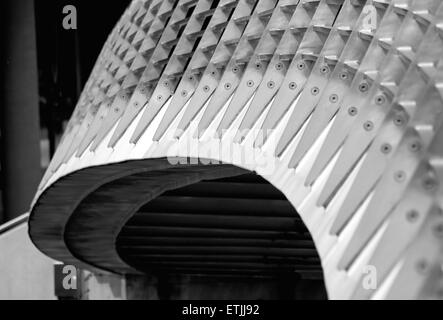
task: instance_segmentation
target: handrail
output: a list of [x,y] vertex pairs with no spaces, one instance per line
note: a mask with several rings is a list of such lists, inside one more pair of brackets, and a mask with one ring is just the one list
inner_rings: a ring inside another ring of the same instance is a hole
[[27,222],[29,217],[29,213],[25,213],[1,225],[0,226],[0,235],[7,232],[8,231],[23,223]]

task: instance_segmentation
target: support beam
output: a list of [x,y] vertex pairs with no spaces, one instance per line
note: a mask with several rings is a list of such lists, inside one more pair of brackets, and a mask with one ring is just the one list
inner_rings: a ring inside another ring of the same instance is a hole
[[2,2],[2,38],[3,50],[2,63],[1,110],[2,160],[4,216],[0,218],[0,222],[9,220],[20,215],[28,210],[33,196],[37,189],[38,183],[41,177],[40,160],[40,149],[39,145],[40,139],[38,95],[38,79],[35,34],[34,9],[34,0],[20,1],[7,0]]

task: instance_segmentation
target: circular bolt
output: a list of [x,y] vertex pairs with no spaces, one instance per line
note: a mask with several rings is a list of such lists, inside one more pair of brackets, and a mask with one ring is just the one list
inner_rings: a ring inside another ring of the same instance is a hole
[[232,72],[235,73],[237,73],[239,69],[238,68],[237,66],[236,66],[232,68]]
[[273,81],[269,81],[267,84],[268,88],[273,89],[275,87],[275,83]]
[[319,92],[320,91],[318,87],[314,87],[311,89],[311,93],[314,95],[317,95]]
[[231,88],[231,84],[229,83],[225,83],[224,87],[226,90],[230,90]]
[[162,95],[158,95],[157,98],[158,101],[160,101],[164,98],[163,97]]
[[355,107],[353,106],[348,108],[348,113],[350,116],[354,116],[358,113],[358,109]]
[[417,262],[416,267],[417,272],[421,274],[426,274],[428,272],[429,266],[426,260],[422,259]]
[[303,70],[305,67],[305,63],[304,62],[300,62],[297,64],[297,68],[300,70]]
[[215,76],[216,75],[216,71],[214,70],[212,70],[211,73],[212,76]]
[[385,103],[386,99],[383,95],[378,95],[375,99],[375,103],[378,105],[383,105]]
[[297,84],[294,82],[290,82],[289,84],[289,88],[293,90],[297,87]]
[[372,121],[366,121],[363,125],[364,129],[367,131],[371,131],[374,127],[374,125]]
[[320,72],[323,74],[325,74],[329,73],[330,70],[328,66],[326,65],[325,65],[320,68]]
[[406,213],[406,217],[407,221],[411,222],[412,223],[416,222],[419,216],[419,213],[415,210],[411,210]]
[[405,123],[405,119],[400,115],[397,115],[394,119],[393,121],[395,125],[400,126],[401,126]]
[[164,81],[164,83],[163,83],[165,87],[169,87],[169,82],[168,81]]
[[392,146],[390,144],[386,143],[382,145],[381,148],[381,152],[385,154],[387,154],[391,152],[392,148]]
[[348,78],[348,74],[345,72],[341,72],[339,76],[341,80],[346,80]]
[[283,68],[283,64],[280,62],[275,65],[276,70],[281,70]]
[[[188,78],[188,80],[193,81],[194,79],[194,78],[191,74]],[[213,70],[212,72],[214,72]]]
[[421,145],[419,141],[416,141],[412,142],[409,146],[409,150],[412,152],[416,152],[420,150],[421,149]]
[[203,87],[203,91],[205,92],[208,92],[210,89],[208,85],[206,85]]
[[331,94],[329,98],[329,101],[332,103],[336,103],[338,100],[338,95],[336,94]]
[[186,97],[187,95],[187,91],[185,90],[184,89],[181,93],[182,97]]
[[369,87],[369,85],[365,82],[364,82],[359,85],[359,89],[361,92],[365,92],[368,91]]
[[260,69],[261,67],[261,63],[256,63],[255,67],[257,68],[255,69]]
[[394,175],[394,179],[398,182],[402,182],[404,181],[406,177],[406,173],[403,171],[397,171]]
[[255,84],[254,83],[252,80],[248,80],[247,82],[247,86],[250,87],[251,87]]

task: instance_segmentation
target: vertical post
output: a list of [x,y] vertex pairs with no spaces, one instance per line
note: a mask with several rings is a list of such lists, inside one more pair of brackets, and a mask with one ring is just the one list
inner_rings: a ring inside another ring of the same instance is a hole
[[2,35],[1,39],[3,47],[1,66],[1,76],[2,80],[1,93],[2,164],[3,180],[4,221],[9,220],[27,211],[41,177],[40,160],[40,137],[38,91],[38,81],[34,5],[34,0],[22,1],[2,0]]

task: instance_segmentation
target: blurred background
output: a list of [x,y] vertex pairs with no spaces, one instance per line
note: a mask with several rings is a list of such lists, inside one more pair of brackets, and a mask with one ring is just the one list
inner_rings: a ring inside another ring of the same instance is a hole
[[[62,288],[63,266],[44,255],[32,244],[28,235],[27,214],[41,178],[47,167],[60,139],[82,89],[108,35],[128,5],[129,0],[112,1],[62,0],[1,0],[0,5],[0,44],[0,259],[0,299],[40,299],[121,298],[122,279],[77,270],[74,281],[79,284],[74,291]],[[65,29],[62,22],[66,15],[62,9],[67,5],[75,6],[77,16],[77,29]]]
[[[0,150],[1,154],[0,173],[1,184],[0,209],[0,225],[28,211],[29,206],[42,175],[47,167],[83,87],[107,37],[129,3],[129,0],[110,1],[98,0],[6,0],[1,2],[1,75]],[[68,5],[75,6],[77,13],[77,29],[64,29],[62,22],[64,17],[63,8]]]

